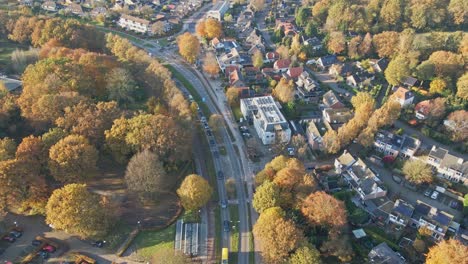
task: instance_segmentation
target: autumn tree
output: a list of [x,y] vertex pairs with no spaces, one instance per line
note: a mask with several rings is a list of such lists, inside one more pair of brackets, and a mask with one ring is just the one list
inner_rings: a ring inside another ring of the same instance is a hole
[[214,53],[212,52],[208,52],[205,55],[204,59],[203,57],[203,70],[208,74],[213,77],[217,76],[219,71],[219,66]]
[[320,252],[312,245],[307,245],[309,246],[304,246],[297,249],[291,256],[289,262],[291,264],[321,264],[322,262],[320,258]]
[[307,154],[308,144],[305,138],[300,134],[296,134],[298,135],[294,135],[291,139],[291,144],[295,149],[296,153],[299,158],[303,159],[305,158]]
[[109,102],[99,102],[96,104],[84,102],[83,101],[74,106],[65,108],[65,114],[56,120],[56,124],[70,133],[84,136],[95,144],[101,144],[104,139],[104,131],[105,131],[111,128],[114,120],[119,117],[120,113],[117,103],[113,101]]
[[410,70],[408,64],[408,62],[404,56],[399,55],[392,59],[388,65],[388,66],[384,73],[385,73],[385,77],[388,82],[393,85],[398,85],[403,79],[404,78],[409,76],[410,74]]
[[426,257],[426,264],[437,264],[460,263],[464,263],[468,258],[468,247],[457,240],[452,238],[448,240],[443,240],[434,246],[430,248],[428,253]]
[[401,17],[403,13],[402,10],[403,5],[402,0],[385,0],[383,3],[380,13],[380,18],[388,25],[398,25],[401,21]]
[[318,191],[309,195],[303,202],[301,209],[302,214],[306,217],[307,221],[313,226],[324,226],[333,229],[340,229],[346,224],[347,220],[346,212],[345,208],[344,203],[336,199],[332,196],[322,191]]
[[182,204],[186,210],[192,210],[199,209],[208,202],[211,196],[213,191],[207,180],[200,176],[195,174],[191,174],[186,177],[183,181],[177,192]]
[[287,220],[284,215],[284,211],[278,207],[273,207],[262,212],[253,228],[253,232],[256,239],[258,239],[263,259],[266,263],[280,263],[286,260],[289,255],[289,253],[297,249],[304,238],[301,230],[298,229],[291,220]]
[[252,62],[254,67],[261,68],[263,65],[263,55],[261,51],[259,50],[256,50],[252,56]]
[[45,149],[49,149],[59,141],[64,138],[68,135],[67,132],[60,128],[56,127],[51,129],[47,132],[42,135],[41,138]]
[[344,34],[342,32],[336,31],[330,33],[329,38],[327,43],[327,47],[330,52],[336,54],[338,54],[344,51],[346,47],[346,43]]
[[459,142],[463,142],[467,140],[468,138],[468,121],[467,117],[468,115],[468,111],[462,110],[452,112],[447,119],[450,125],[449,124],[448,129],[451,133],[451,136],[454,141]]
[[456,94],[459,98],[466,99],[464,100],[468,99],[468,73],[465,73],[458,79],[457,84],[457,92]]
[[11,159],[15,157],[16,148],[17,148],[16,142],[12,139],[7,137],[0,139],[0,161],[3,161]]
[[55,229],[64,231],[71,234],[77,235],[81,238],[102,238],[107,232],[111,224],[106,208],[101,204],[101,200],[99,196],[88,191],[86,185],[82,184],[69,184],[53,192],[47,203],[46,210],[46,223],[50,225]]
[[288,47],[283,45],[279,45],[276,50],[280,56],[281,59],[288,59],[289,57],[289,51]]
[[442,118],[443,118],[446,112],[446,99],[442,97],[437,97],[439,98],[432,99],[430,104],[431,106],[428,113],[428,119],[432,121],[438,121]]
[[348,42],[348,56],[353,59],[355,59],[359,58],[359,50],[358,50],[362,40],[363,39],[359,36],[357,36],[353,38]]
[[296,56],[301,52],[302,46],[300,42],[300,36],[301,35],[297,34],[292,38],[291,46],[290,47],[289,54],[293,55],[297,55]]
[[367,33],[363,39],[359,47],[358,48],[360,57],[361,56],[368,56],[372,50],[372,35],[369,33]]
[[408,160],[410,161],[406,161],[404,165],[402,170],[404,174],[406,179],[410,182],[415,184],[430,183],[433,181],[433,175],[431,167],[427,165],[423,162],[419,160]]
[[132,103],[134,100],[135,94],[138,89],[137,83],[136,82],[129,71],[123,68],[114,68],[106,77],[107,81],[106,88],[108,92],[108,98],[117,102],[120,104]]
[[463,1],[465,0],[450,0],[450,2],[448,8],[448,12],[449,12],[454,24],[457,25],[462,25],[466,23],[468,15],[466,11],[466,2]]
[[255,11],[262,11],[265,7],[265,0],[250,0],[250,4]]
[[226,96],[228,103],[232,106],[240,105],[239,104],[239,89],[235,87],[229,87],[226,91]]
[[196,34],[200,37],[203,38],[205,38],[207,34],[206,31],[206,29],[205,20],[201,20],[197,22],[195,29]]
[[153,197],[153,195],[160,193],[169,189],[171,182],[162,164],[157,155],[148,150],[144,150],[136,154],[131,158],[126,168],[125,179],[128,189],[142,196],[143,198],[148,197]]
[[89,142],[85,137],[76,135],[71,135],[64,138],[50,148],[49,157],[49,166],[52,176],[58,181],[67,183],[69,182],[82,181],[91,178],[95,173],[97,168],[96,165],[98,157],[98,153],[95,147],[89,144]]
[[209,39],[218,38],[221,36],[222,32],[222,27],[221,22],[217,20],[212,18],[209,18],[205,20],[205,27],[206,37]]
[[224,119],[222,115],[218,114],[213,114],[209,117],[208,124],[213,131],[214,132],[217,134],[221,135],[221,133],[224,123]]
[[384,31],[384,32],[374,35],[373,40],[373,46],[374,46],[377,53],[378,53],[379,57],[392,57],[395,53],[397,50],[399,43],[399,36],[398,32],[392,31]]
[[328,130],[323,137],[323,145],[326,152],[332,154],[336,154],[341,148],[341,143],[338,138],[338,134],[333,130]]
[[434,94],[436,93],[440,94],[444,92],[445,91],[447,87],[447,83],[444,79],[440,78],[435,78],[435,79],[431,81],[430,86],[430,93]]
[[430,56],[428,60],[434,64],[436,74],[440,77],[449,77],[456,78],[462,74],[463,72],[464,61],[462,55],[457,54],[449,51],[434,51]]
[[270,181],[265,181],[262,185],[257,188],[253,198],[252,204],[254,208],[258,213],[262,213],[265,210],[269,208],[280,206],[280,191],[276,184]]
[[273,92],[274,96],[280,101],[284,103],[292,102],[294,99],[294,86],[292,81],[288,81],[286,78],[282,78],[278,83],[275,88]]
[[190,63],[194,63],[199,54],[200,50],[200,43],[198,39],[195,35],[190,34],[189,32],[185,32],[184,34],[180,35],[177,39],[178,46],[179,48],[179,52],[183,58],[184,58]]

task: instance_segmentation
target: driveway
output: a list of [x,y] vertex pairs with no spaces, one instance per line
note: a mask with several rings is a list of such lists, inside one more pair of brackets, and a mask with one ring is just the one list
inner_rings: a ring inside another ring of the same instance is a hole
[[459,222],[464,218],[461,212],[456,210],[437,200],[432,199],[429,197],[424,196],[424,194],[419,192],[413,191],[404,186],[404,180],[400,183],[395,182],[392,177],[392,173],[384,168],[374,164],[370,161],[366,159],[366,162],[372,170],[373,170],[378,174],[380,179],[385,183],[385,185],[388,189],[389,194],[386,195],[389,197],[395,195],[414,205],[415,205],[417,200],[424,202],[448,213],[454,216],[455,221]]

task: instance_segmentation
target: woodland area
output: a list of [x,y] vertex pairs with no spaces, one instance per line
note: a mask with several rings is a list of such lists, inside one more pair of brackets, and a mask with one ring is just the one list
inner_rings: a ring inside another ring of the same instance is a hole
[[[10,14],[0,12],[0,37],[30,45],[38,49],[37,56],[24,70],[21,76],[23,87],[21,93],[9,93],[4,87],[0,87],[0,187],[1,206],[3,210],[28,215],[38,214],[46,215],[48,223],[84,237],[102,236],[111,225],[114,210],[108,200],[88,192],[85,184],[99,175],[102,160],[113,160],[125,166],[131,160],[125,176],[129,190],[140,191],[144,199],[157,197],[157,193],[170,190],[175,191],[176,180],[169,176],[190,158],[192,114],[188,103],[171,78],[171,73],[156,60],[151,58],[146,52],[135,47],[127,40],[111,34],[106,35],[76,21]],[[86,216],[74,218],[72,214],[65,213],[54,204],[63,199],[70,199],[70,207],[86,204],[92,205]],[[149,182],[158,182],[156,188],[137,189]],[[103,218],[109,219],[98,225],[90,223]],[[143,172],[140,166],[146,166]]]

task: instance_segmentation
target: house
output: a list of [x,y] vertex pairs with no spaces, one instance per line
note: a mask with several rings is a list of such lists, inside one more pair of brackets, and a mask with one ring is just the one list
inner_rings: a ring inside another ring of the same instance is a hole
[[285,36],[293,36],[297,34],[296,29],[293,23],[294,19],[292,18],[277,18],[275,21],[275,30],[282,30]]
[[313,150],[322,150],[324,149],[323,142],[322,134],[326,133],[326,128],[322,127],[325,130],[321,132],[315,122],[311,121],[308,125],[306,129],[306,136],[308,143]]
[[280,58],[280,56],[278,52],[274,51],[275,52],[267,52],[265,55],[266,60],[267,64],[269,62],[271,62],[269,63],[274,62]]
[[241,29],[250,28],[252,22],[254,17],[254,12],[249,8],[248,8],[241,12],[241,13],[237,19],[236,22],[236,27]]
[[402,258],[395,252],[384,242],[375,247],[369,252],[368,257],[369,261],[367,262],[370,264],[374,263],[377,264],[404,264],[406,263],[403,258]]
[[322,49],[323,45],[322,44],[322,40],[321,40],[316,37],[305,39],[303,35],[302,37],[303,43],[305,46],[309,46],[314,50],[318,50]]
[[291,137],[291,130],[287,121],[279,109],[278,105],[274,100],[272,96],[263,96],[261,97],[256,97],[244,99],[241,99],[240,107],[243,115],[246,120],[253,121],[254,126],[257,133],[263,144],[267,145],[276,143],[277,141],[287,143]]
[[405,134],[401,136],[392,133],[384,130],[381,130],[376,133],[374,144],[375,149],[385,155],[396,157],[399,155],[406,158],[412,158],[420,147],[421,143],[419,139],[409,136]]
[[394,92],[393,96],[396,101],[399,102],[402,107],[405,107],[413,103],[414,99],[414,95],[413,92],[412,92],[407,89],[402,87],[398,87],[396,91]]
[[209,18],[213,18],[219,20],[217,21],[222,21],[227,10],[229,9],[230,5],[228,1],[220,1],[215,3],[211,10],[210,10],[206,13],[206,17]]
[[97,17],[99,15],[107,16],[107,9],[104,7],[96,7],[95,9],[94,7],[90,13],[92,17]]
[[224,48],[224,44],[216,37],[211,40],[211,46],[217,50],[225,49]]
[[448,150],[438,147],[434,145],[431,149],[426,162],[437,170],[439,176],[446,178],[452,181],[458,182],[462,182],[463,184],[468,185],[468,163],[462,158],[449,154]]
[[366,71],[359,71],[353,73],[346,78],[346,84],[356,88],[358,87],[362,87],[371,85],[372,80],[376,79],[375,78],[375,76],[371,74],[370,74]]
[[54,12],[56,12],[58,9],[57,4],[55,2],[51,1],[45,1],[41,6],[41,8],[47,11]]
[[321,89],[318,83],[309,76],[308,72],[304,71],[299,75],[297,82],[296,80],[296,93],[299,97],[300,98],[306,101],[308,101],[317,102],[321,93]]
[[238,64],[240,60],[240,55],[236,48],[232,48],[229,52],[223,54],[216,59],[218,59],[218,63],[221,70],[224,71],[227,65],[229,65]]
[[395,202],[393,209],[389,215],[388,221],[394,224],[399,225],[403,227],[405,227],[411,223],[411,218],[413,214],[414,210],[414,206],[398,198]]
[[303,72],[304,71],[302,67],[292,67],[288,69],[285,74],[282,74],[288,79],[292,79],[296,80]]
[[257,32],[254,28],[249,35],[247,37],[244,42],[245,46],[250,47],[254,46],[258,46],[263,47],[263,51],[264,50],[264,46],[262,42],[262,38],[260,34],[257,34]]
[[431,237],[436,240],[440,240],[444,238],[453,220],[453,216],[447,213],[429,205],[419,200],[417,200],[414,212],[412,216],[412,222],[411,226],[417,228],[425,227],[431,231]]
[[67,6],[65,10],[75,15],[81,16],[85,15],[84,14],[83,10],[80,4],[72,3],[71,4]]
[[338,63],[338,59],[337,59],[336,55],[327,55],[323,57],[322,57],[317,60],[317,65],[323,69],[325,69],[336,63]]
[[409,76],[405,78],[402,81],[403,85],[404,85],[409,88],[413,87],[417,85],[418,81],[416,78]]
[[384,58],[382,58],[374,62],[371,62],[371,65],[375,72],[384,72],[386,68],[387,68],[389,63],[388,59]]
[[326,108],[335,108],[333,109],[343,108],[344,106],[345,105],[341,102],[339,100],[335,94],[332,90],[330,90],[323,95],[323,104],[324,104]]
[[149,31],[150,27],[150,21],[136,17],[124,14],[122,14],[118,22],[118,25],[124,29],[133,31],[145,34]]
[[245,86],[245,83],[243,81],[242,75],[239,69],[238,69],[231,71],[228,77],[228,81],[230,86],[233,87],[241,87]]
[[291,63],[291,60],[287,59],[279,59],[274,63],[273,67],[276,71],[281,73],[282,72],[286,72],[288,70]]
[[329,69],[329,74],[335,76],[335,78],[341,76],[345,77],[351,75],[353,72],[354,71],[353,66],[351,63],[334,63]]
[[353,114],[349,108],[336,108],[338,109],[330,108],[325,108],[322,112],[323,120],[328,129],[336,130],[353,118]]
[[382,182],[367,166],[360,158],[356,159],[349,153],[345,150],[343,154],[337,158],[335,160],[334,164],[336,172],[341,175],[351,188],[356,191],[362,201],[378,198],[386,196],[387,192],[386,188],[383,186]]
[[252,84],[257,84],[263,81],[264,79],[263,75],[260,70],[256,67],[245,67],[244,69],[243,67],[244,77],[245,81]]
[[248,87],[238,87],[239,94],[239,98],[243,99],[244,98],[250,98],[255,96],[255,90],[251,89]]
[[426,100],[422,101],[417,104],[416,105],[414,111],[415,109],[415,117],[420,120],[423,120],[427,119],[430,113],[432,105],[432,101],[430,100]]

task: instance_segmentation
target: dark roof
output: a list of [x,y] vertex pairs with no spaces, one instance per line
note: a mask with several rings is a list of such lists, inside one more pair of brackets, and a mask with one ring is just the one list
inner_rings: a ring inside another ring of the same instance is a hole
[[324,101],[325,101],[328,106],[331,106],[337,103],[341,103],[335,94],[331,89],[330,91],[326,92],[323,96]]
[[372,249],[368,255],[369,259],[370,259],[371,263],[388,264],[401,264],[406,263],[384,242],[377,246]]
[[329,55],[319,58],[320,63],[325,67],[326,67],[330,66],[338,61],[336,55]]
[[431,209],[432,208],[428,205],[423,203],[418,203],[415,207],[415,211],[419,213],[420,214],[424,215],[428,215]]
[[418,145],[417,139],[414,138],[409,136],[405,136],[404,139],[402,147],[410,149],[414,149],[418,147],[419,143]]
[[416,78],[409,76],[404,79],[403,80],[403,84],[407,85],[408,86],[414,86],[417,82],[418,80]]
[[376,64],[377,64],[382,71],[384,71],[387,67],[389,63],[389,62],[386,58],[382,58],[378,60]]
[[452,218],[447,215],[442,213],[439,210],[432,218],[433,220],[439,223],[443,226],[448,226],[450,223],[452,219]]
[[400,200],[398,200],[395,204],[393,211],[405,216],[410,217],[412,216],[414,209],[411,205],[404,202]]

